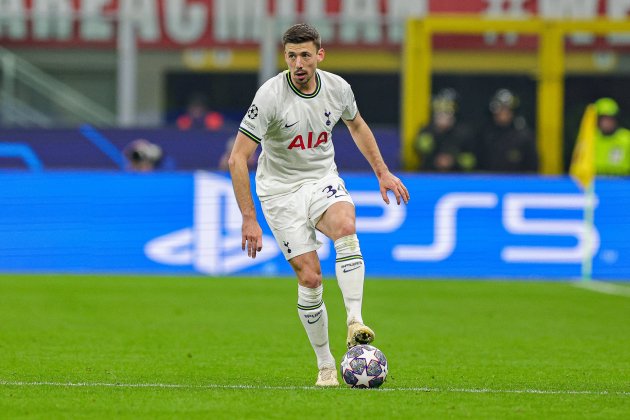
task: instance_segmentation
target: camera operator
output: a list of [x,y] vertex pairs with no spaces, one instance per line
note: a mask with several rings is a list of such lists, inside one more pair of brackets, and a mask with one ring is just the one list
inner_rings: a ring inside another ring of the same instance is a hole
[[127,161],[127,170],[137,172],[150,172],[156,169],[161,165],[163,157],[163,152],[160,146],[145,139],[137,139],[128,144],[124,149],[123,153]]

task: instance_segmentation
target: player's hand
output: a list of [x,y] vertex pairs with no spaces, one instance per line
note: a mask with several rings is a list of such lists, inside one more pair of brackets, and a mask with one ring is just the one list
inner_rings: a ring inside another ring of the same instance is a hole
[[247,246],[247,252],[248,256],[252,258],[256,258],[256,254],[262,250],[262,230],[259,224],[255,218],[244,218],[242,226],[242,250],[245,250]]
[[394,175],[390,172],[387,172],[386,174],[379,178],[380,191],[383,199],[386,202],[384,203],[391,204],[387,195],[387,191],[392,191],[396,198],[397,204],[400,205],[402,200],[406,205],[410,197],[407,189],[399,178]]

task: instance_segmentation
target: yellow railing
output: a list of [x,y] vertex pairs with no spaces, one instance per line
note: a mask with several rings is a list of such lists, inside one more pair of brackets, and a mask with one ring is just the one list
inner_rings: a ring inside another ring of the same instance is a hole
[[544,174],[558,174],[562,172],[563,140],[563,123],[565,60],[564,40],[566,35],[574,33],[588,33],[600,35],[615,33],[630,33],[630,21],[600,18],[586,21],[549,20],[537,18],[523,20],[495,19],[456,15],[435,15],[422,19],[412,19],[408,21],[403,54],[403,107],[402,130],[403,136],[402,159],[405,168],[411,170],[417,167],[417,158],[413,150],[413,140],[419,129],[429,121],[430,113],[431,79],[433,68],[432,37],[437,34],[482,34],[488,32],[504,32],[534,35],[539,36],[539,43],[537,63],[537,142],[541,163],[540,172]]

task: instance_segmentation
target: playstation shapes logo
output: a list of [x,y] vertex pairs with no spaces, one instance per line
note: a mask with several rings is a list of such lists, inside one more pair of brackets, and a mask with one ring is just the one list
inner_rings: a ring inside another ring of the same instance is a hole
[[252,104],[247,113],[248,118],[249,118],[253,120],[254,119],[258,116],[258,107],[254,104]]

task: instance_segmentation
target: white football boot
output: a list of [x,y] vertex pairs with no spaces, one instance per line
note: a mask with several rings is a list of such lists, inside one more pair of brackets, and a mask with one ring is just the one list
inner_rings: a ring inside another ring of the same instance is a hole
[[317,379],[315,386],[328,387],[338,386],[339,384],[337,377],[337,371],[335,367],[325,367],[321,369],[320,368]]
[[373,330],[362,323],[354,322],[349,325],[348,328],[347,345],[348,349],[360,344],[368,344],[372,342],[375,338],[375,334]]

